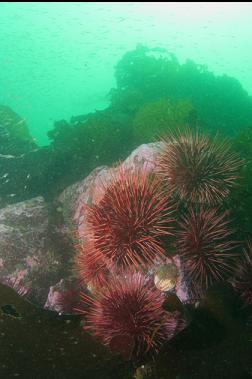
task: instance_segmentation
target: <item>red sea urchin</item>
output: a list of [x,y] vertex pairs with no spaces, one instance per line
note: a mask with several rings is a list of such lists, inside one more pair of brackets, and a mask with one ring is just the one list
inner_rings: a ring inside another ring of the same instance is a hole
[[112,350],[122,354],[127,358],[133,358],[141,356],[150,351],[158,351],[164,342],[172,338],[176,332],[182,329],[185,325],[179,313],[171,313],[164,310],[162,306],[166,296],[158,290],[148,278],[139,272],[129,273],[129,272],[118,277],[114,276],[107,285],[102,288],[95,298],[91,298],[85,294],[81,295],[82,301],[86,307],[87,303],[90,309],[84,313],[86,322],[83,329],[91,330],[93,335],[99,338],[104,345],[109,346]]
[[252,247],[251,243],[249,243],[248,248],[244,253],[244,258],[241,264],[236,272],[235,276],[233,280],[231,280],[233,287],[244,303],[244,306],[252,306]]
[[[149,174],[146,169],[127,169],[122,166],[112,176],[110,184],[105,188],[104,195],[98,203],[90,207],[86,207],[87,236],[82,236],[83,240],[88,240],[87,244],[83,243],[77,260],[79,268],[80,274],[85,281],[92,280],[91,276],[86,274],[85,261],[88,260],[88,266],[92,266],[97,268],[96,273],[103,277],[103,271],[106,272],[107,268],[112,271],[124,268],[132,267],[138,269],[143,269],[154,263],[157,258],[163,259],[166,253],[161,238],[171,234],[171,228],[173,207],[170,203],[169,196],[162,191],[160,180]],[[82,269],[82,261],[85,267]]]
[[188,212],[183,216],[179,224],[180,229],[178,233],[178,247],[184,273],[193,296],[201,296],[207,288],[216,282],[224,280],[233,273],[235,266],[235,259],[237,255],[234,251],[236,244],[233,240],[229,238],[233,232],[229,228],[229,221],[225,220],[225,213],[219,214],[217,209],[208,209],[200,208],[197,212],[191,207]]
[[164,139],[161,146],[161,152],[157,161],[157,170],[160,174],[167,182],[170,191],[178,195],[179,198],[188,202],[215,204],[219,202],[228,195],[233,184],[236,178],[236,173],[242,161],[231,151],[227,140],[219,141],[216,135],[213,139],[197,132],[186,130],[185,131],[171,134]]
[[94,289],[99,288],[106,284],[109,274],[109,270],[107,265],[101,254],[94,249],[91,244],[85,244],[85,247],[79,247],[79,252],[76,256],[75,260],[77,265],[80,279]]

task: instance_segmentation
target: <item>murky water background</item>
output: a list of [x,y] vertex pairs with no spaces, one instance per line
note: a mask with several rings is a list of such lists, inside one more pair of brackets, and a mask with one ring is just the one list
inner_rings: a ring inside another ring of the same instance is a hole
[[178,3],[169,2],[146,3],[128,2],[115,4],[110,2],[102,3],[6,3],[2,2],[0,12],[0,31],[1,35],[0,50],[1,69],[0,74],[0,102],[9,105],[26,119],[32,134],[40,145],[49,143],[45,132],[53,128],[53,122],[60,119],[69,119],[73,115],[83,114],[98,109],[103,109],[109,104],[108,91],[115,86],[114,67],[124,53],[135,48],[136,44],[141,43],[151,48],[162,47],[175,54],[181,63],[188,58],[199,64],[207,65],[209,70],[217,74],[227,74],[238,79],[249,93],[252,94],[251,51],[251,19],[252,5],[248,3]]

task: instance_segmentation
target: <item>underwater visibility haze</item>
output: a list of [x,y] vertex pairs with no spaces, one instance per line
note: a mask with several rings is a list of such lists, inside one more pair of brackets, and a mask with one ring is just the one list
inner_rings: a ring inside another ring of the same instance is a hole
[[252,377],[252,81],[251,25],[252,4],[243,2],[142,2],[1,2],[0,7],[0,328],[0,378],[168,379],[221,378],[245,379]]

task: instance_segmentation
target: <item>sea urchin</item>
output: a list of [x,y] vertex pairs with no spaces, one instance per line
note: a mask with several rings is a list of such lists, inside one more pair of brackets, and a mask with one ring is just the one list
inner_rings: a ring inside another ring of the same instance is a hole
[[176,194],[179,198],[188,202],[214,204],[219,203],[222,199],[228,195],[237,175],[236,173],[242,161],[235,154],[230,151],[230,147],[227,140],[219,141],[216,135],[213,139],[196,131],[184,130],[186,131],[173,133],[162,140],[160,155],[157,160],[157,170],[167,183],[170,191]]
[[242,263],[240,265],[237,270],[234,278],[231,282],[235,290],[241,298],[244,303],[244,306],[252,306],[252,246],[250,242],[248,248],[244,253],[244,255]]
[[197,211],[191,208],[183,215],[179,224],[178,239],[178,247],[185,276],[193,295],[196,296],[200,295],[210,286],[214,283],[225,279],[233,273],[235,266],[234,261],[237,255],[234,251],[236,244],[230,237],[233,232],[229,227],[229,221],[225,220],[225,213],[219,213],[217,209],[207,209],[201,208]]
[[164,310],[162,306],[166,296],[156,288],[146,276],[139,272],[128,273],[119,276],[111,278],[110,282],[100,290],[99,294],[92,298],[83,293],[81,296],[83,302],[89,306],[89,310],[84,312],[86,323],[83,329],[91,330],[93,335],[99,338],[104,345],[109,346],[112,350],[122,354],[128,358],[141,356],[150,351],[158,351],[164,342],[172,338],[177,331],[182,329],[185,325],[179,313],[171,313]]
[[[85,222],[87,223],[87,235],[81,238],[89,243],[83,243],[78,260],[79,271],[83,273],[83,279],[87,281],[93,278],[88,274],[86,278],[86,262],[88,262],[88,267],[96,267],[96,276],[99,275],[99,266],[101,276],[103,276],[103,271],[125,268],[129,267],[139,269],[145,268],[154,263],[156,258],[163,259],[165,255],[165,249],[161,238],[171,234],[173,208],[167,194],[162,191],[160,181],[149,174],[146,169],[141,170],[135,169],[126,169],[121,166],[112,176],[111,182],[105,189],[104,195],[98,203],[85,208],[86,214]],[[82,270],[82,262],[85,266]]]

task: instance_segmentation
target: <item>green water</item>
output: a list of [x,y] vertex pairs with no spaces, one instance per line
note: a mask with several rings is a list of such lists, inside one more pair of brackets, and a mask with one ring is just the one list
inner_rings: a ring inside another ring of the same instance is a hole
[[136,44],[141,43],[151,48],[162,47],[175,54],[181,63],[190,58],[198,64],[208,65],[209,70],[217,74],[227,74],[238,79],[247,92],[252,95],[251,48],[251,19],[252,5],[248,3],[161,3],[145,3],[129,2],[115,4],[110,2],[100,3],[32,3],[12,3],[2,2],[0,8],[0,31],[1,35],[0,50],[1,63],[0,78],[0,103],[10,106],[26,120],[32,135],[40,145],[48,144],[47,131],[53,128],[54,121],[62,119],[68,120],[73,116],[104,108],[109,104],[108,91],[115,86],[114,67],[125,52],[135,48]]
[[[99,2],[19,2],[1,2],[0,7],[0,378],[46,379],[248,379],[252,377],[252,145],[252,3]],[[123,162],[134,151],[134,160]]]

